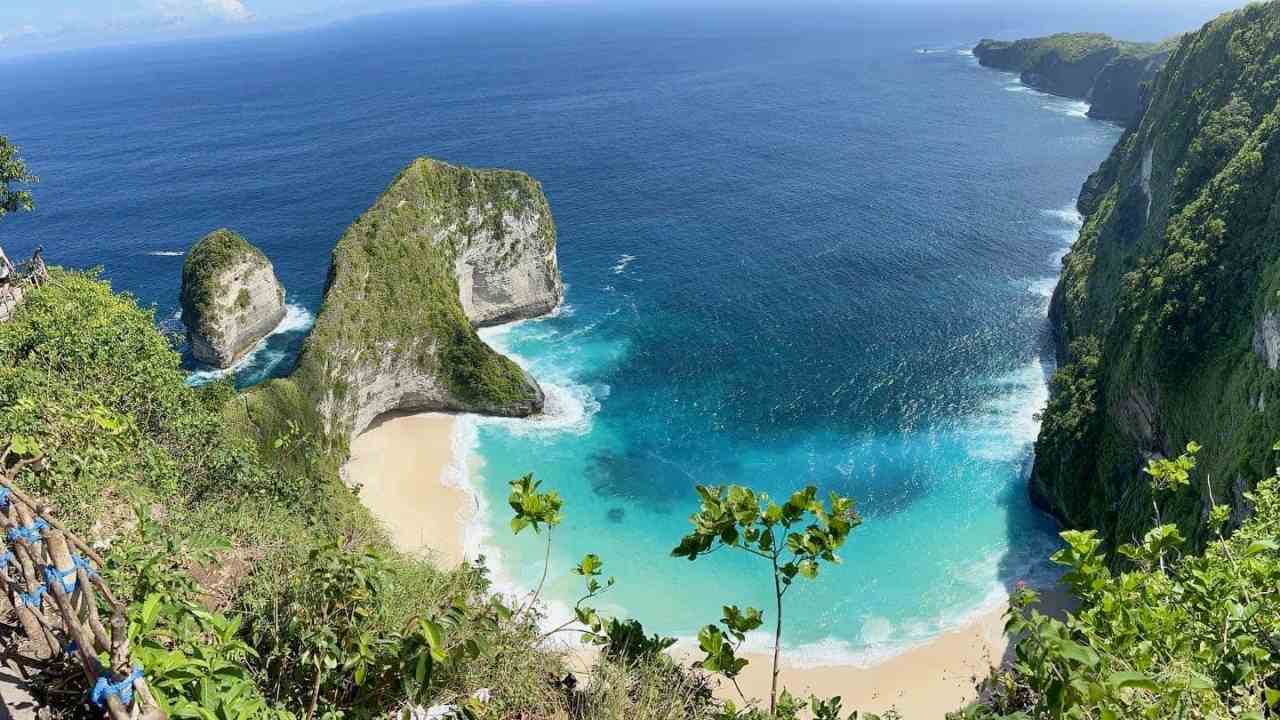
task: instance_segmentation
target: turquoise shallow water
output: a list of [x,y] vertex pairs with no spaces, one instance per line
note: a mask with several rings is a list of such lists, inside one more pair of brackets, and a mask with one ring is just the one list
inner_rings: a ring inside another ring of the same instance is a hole
[[[1024,481],[1049,367],[1045,312],[1061,256],[1079,226],[1071,207],[1080,184],[1120,136],[1119,128],[1085,119],[1083,104],[1030,92],[1009,75],[982,69],[962,50],[984,35],[1025,35],[1060,29],[1062,17],[1013,28],[1003,10],[953,6],[861,9],[820,5],[804,8],[476,8],[415,13],[290,35],[56,56],[13,63],[11,102],[0,107],[0,122],[42,177],[37,214],[5,220],[5,249],[22,256],[41,242],[54,262],[97,266],[174,327],[182,249],[218,225],[237,228],[271,256],[294,304],[287,327],[236,373],[241,386],[287,372],[321,298],[328,254],[342,231],[412,157],[427,154],[470,165],[522,168],[542,181],[556,217],[568,302],[556,316],[483,333],[527,365],[549,390],[548,417],[528,422],[464,419],[457,441],[488,512],[474,532],[510,586],[531,586],[542,568],[538,538],[509,535],[506,482],[530,470],[566,497],[567,522],[557,532],[549,595],[569,603],[580,584],[567,570],[586,552],[599,553],[619,584],[604,603],[668,634],[691,635],[726,603],[767,605],[768,573],[748,559],[721,554],[692,565],[666,556],[687,527],[695,483],[746,483],[779,495],[807,483],[855,496],[866,520],[844,551],[845,564],[789,595],[787,641],[813,659],[861,657],[922,639],[964,619],[1018,580],[1045,574],[1055,528],[1026,501]],[[1131,35],[1098,7],[1099,28],[1135,37],[1159,37],[1181,25]]]

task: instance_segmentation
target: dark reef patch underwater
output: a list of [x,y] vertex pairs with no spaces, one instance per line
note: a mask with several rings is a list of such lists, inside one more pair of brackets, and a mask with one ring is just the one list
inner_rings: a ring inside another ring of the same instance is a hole
[[[280,36],[20,59],[0,123],[42,177],[37,214],[6,221],[5,247],[20,257],[42,242],[52,262],[102,266],[115,285],[156,306],[161,323],[175,327],[181,252],[213,227],[233,227],[265,250],[291,297],[285,326],[239,369],[240,385],[287,373],[321,296],[329,253],[342,231],[411,158],[424,154],[467,165],[519,168],[542,182],[556,217],[568,303],[553,317],[483,332],[491,342],[521,358],[548,389],[548,416],[531,422],[467,420],[456,442],[491,513],[483,529],[502,576],[518,583],[532,578],[542,547],[527,537],[510,538],[504,513],[507,481],[530,471],[567,497],[553,568],[595,551],[619,580],[609,598],[657,630],[685,635],[718,616],[721,603],[761,603],[764,587],[737,582],[750,568],[727,556],[693,567],[666,557],[685,529],[695,483],[742,482],[779,495],[807,482],[855,496],[866,519],[826,582],[795,591],[788,640],[830,655],[915,641],[961,620],[1016,580],[1044,570],[1054,528],[1026,500],[1024,480],[1049,364],[1045,311],[1061,256],[1077,229],[1074,194],[1121,134],[1118,127],[1084,118],[1079,103],[1027,91],[1010,75],[983,69],[963,50],[984,34],[1028,35],[1053,29],[1058,17],[1017,29],[976,13],[920,8],[866,15],[757,9],[710,21],[696,10],[510,9],[433,10]],[[551,596],[567,600],[578,582],[569,575],[552,579]]]

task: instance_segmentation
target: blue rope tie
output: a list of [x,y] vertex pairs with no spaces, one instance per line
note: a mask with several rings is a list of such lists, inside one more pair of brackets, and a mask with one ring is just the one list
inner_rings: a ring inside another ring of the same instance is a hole
[[12,494],[12,490],[8,487],[0,486],[0,508],[6,505],[10,502],[10,498]]
[[143,672],[141,666],[135,666],[133,670],[129,676],[117,683],[112,683],[109,675],[100,676],[91,692],[91,701],[99,707],[104,707],[110,697],[117,697],[123,705],[128,706],[133,700],[133,682],[143,677]]
[[42,584],[33,591],[29,593],[18,593],[19,606],[25,606],[38,609],[42,604],[43,598],[47,592],[46,586]]
[[72,560],[76,568],[84,570],[89,577],[96,577],[98,574],[92,565],[90,561],[80,555],[72,554]]
[[79,649],[77,642],[73,639],[68,642],[65,648],[65,653],[70,656],[74,655]]
[[74,569],[64,575],[56,566],[50,565],[44,566],[44,576],[47,585],[52,586],[60,582],[66,593],[72,593],[77,586],[78,578]]
[[10,528],[8,532],[8,539],[12,542],[23,540],[33,545],[42,542],[42,538],[40,531],[48,528],[48,524],[41,518],[37,518],[30,526]]
[[2,554],[0,554],[0,569],[3,569],[11,563],[17,561],[12,551],[6,551]]

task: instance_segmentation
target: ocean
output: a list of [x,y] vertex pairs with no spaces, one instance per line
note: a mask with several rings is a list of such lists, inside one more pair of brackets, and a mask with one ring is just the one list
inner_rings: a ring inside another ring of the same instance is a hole
[[[857,661],[933,636],[998,601],[1015,581],[1048,577],[1056,530],[1027,502],[1025,480],[1052,362],[1045,315],[1062,256],[1080,227],[1074,195],[1121,134],[1118,127],[1086,118],[1084,104],[1031,91],[1011,75],[980,68],[966,49],[984,35],[1020,36],[1060,29],[1061,16],[1034,18],[992,6],[599,7],[550,5],[426,10],[289,34],[80,52],[8,61],[0,124],[41,177],[35,213],[0,223],[0,241],[17,258],[41,243],[53,264],[102,267],[105,277],[156,309],[157,323],[178,329],[177,295],[183,251],[209,230],[230,226],[264,249],[287,287],[291,313],[279,332],[235,372],[242,387],[288,371],[321,299],[329,252],[344,228],[419,154],[470,165],[521,168],[542,181],[556,217],[567,303],[551,317],[483,331],[484,338],[528,367],[548,391],[547,416],[529,421],[465,418],[458,424],[451,480],[474,487],[487,510],[469,534],[508,587],[531,586],[541,572],[541,537],[509,533],[506,482],[529,471],[566,498],[566,521],[556,532],[548,594],[557,605],[573,603],[581,583],[567,571],[586,552],[598,553],[618,584],[597,605],[642,620],[650,630],[689,637],[731,603],[772,609],[768,569],[751,557],[721,553],[693,564],[668,557],[695,507],[694,484],[744,483],[779,496],[805,484],[854,496],[865,519],[842,553],[844,562],[788,594],[786,641],[796,659]],[[1182,26],[1155,27],[1097,6],[1098,28],[1148,40]]]

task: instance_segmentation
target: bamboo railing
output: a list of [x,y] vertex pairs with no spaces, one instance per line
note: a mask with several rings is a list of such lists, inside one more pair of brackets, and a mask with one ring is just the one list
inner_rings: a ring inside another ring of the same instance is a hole
[[[126,606],[117,599],[94,568],[102,566],[103,560],[90,546],[51,516],[46,507],[17,488],[14,481],[26,469],[38,470],[44,466],[42,457],[14,461],[7,446],[0,456],[0,522],[3,526],[4,550],[0,555],[0,569],[9,598],[24,632],[39,656],[47,658],[63,652],[80,666],[89,689],[90,702],[103,709],[112,720],[164,720],[166,716],[149,689],[140,669],[131,664]],[[99,657],[109,658],[105,665]]]
[[0,288],[0,323],[12,317],[27,291],[32,288],[38,287],[49,281],[49,274],[42,255],[42,248],[37,248],[30,260],[19,264],[15,267],[8,285]]

